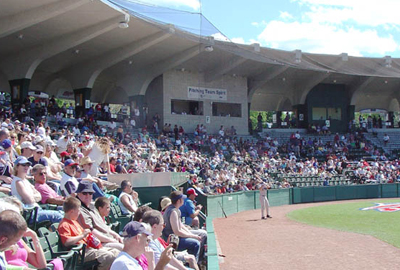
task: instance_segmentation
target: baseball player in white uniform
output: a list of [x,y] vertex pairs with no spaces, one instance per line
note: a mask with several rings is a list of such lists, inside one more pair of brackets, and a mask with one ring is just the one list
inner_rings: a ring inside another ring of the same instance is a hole
[[270,207],[269,202],[267,197],[267,193],[268,185],[265,183],[261,183],[259,190],[261,209],[261,219],[272,218],[269,214],[270,214],[269,209]]

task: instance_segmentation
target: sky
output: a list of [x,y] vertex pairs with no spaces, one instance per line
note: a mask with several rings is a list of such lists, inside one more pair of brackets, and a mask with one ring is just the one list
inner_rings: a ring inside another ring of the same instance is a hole
[[[215,38],[224,39],[223,35],[233,42],[246,44],[257,43],[264,47],[292,51],[298,49],[304,52],[324,54],[336,54],[347,53],[352,56],[375,57],[383,57],[387,55],[400,59],[400,17],[397,13],[400,9],[400,0],[381,0],[377,1],[365,0],[242,0],[139,0],[141,2],[184,11],[195,14],[202,13],[222,34],[214,34]],[[194,24],[201,28],[204,21],[198,20]]]

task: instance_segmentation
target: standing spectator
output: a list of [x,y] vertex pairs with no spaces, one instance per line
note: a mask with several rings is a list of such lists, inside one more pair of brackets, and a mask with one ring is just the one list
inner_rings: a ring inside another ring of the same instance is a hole
[[383,137],[384,146],[387,146],[387,142],[388,143],[390,138],[389,137],[389,136],[385,133]]

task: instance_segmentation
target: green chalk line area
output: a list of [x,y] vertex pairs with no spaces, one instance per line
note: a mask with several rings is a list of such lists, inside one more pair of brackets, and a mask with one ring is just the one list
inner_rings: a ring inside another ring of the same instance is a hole
[[387,200],[389,199],[376,200],[368,202],[357,202],[341,204],[317,206],[293,211],[287,214],[288,218],[296,221],[314,226],[328,228],[343,231],[355,232],[356,233],[371,235],[396,247],[400,248],[400,211],[394,212],[380,212],[373,210],[361,211],[360,208],[363,208],[375,206],[375,203],[400,203],[400,198]]

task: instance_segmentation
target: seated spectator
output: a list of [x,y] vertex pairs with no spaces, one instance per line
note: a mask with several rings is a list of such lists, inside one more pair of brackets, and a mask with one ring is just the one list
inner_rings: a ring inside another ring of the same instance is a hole
[[[159,211],[151,210],[146,212],[143,216],[142,220],[144,223],[148,223],[151,227],[152,238],[148,246],[153,250],[154,254],[155,264],[160,260],[161,254],[165,249],[165,247],[159,238],[161,237],[164,226],[164,221],[162,215]],[[164,269],[178,269],[185,270],[186,268],[181,261],[174,257],[173,256],[170,262]],[[189,265],[192,269],[198,269],[195,259],[193,255],[189,255],[192,260],[188,261]]]
[[15,165],[13,171],[14,179],[11,185],[11,189],[12,195],[18,198],[23,204],[24,208],[28,208],[37,207],[39,208],[37,216],[37,222],[47,221],[51,221],[53,223],[59,222],[63,218],[63,213],[59,211],[51,210],[43,210],[37,203],[41,201],[42,198],[40,193],[34,187],[26,178],[29,169],[30,163],[25,157],[19,156],[15,162]]
[[[36,232],[35,232],[30,229],[28,227],[22,237],[31,237],[34,248],[35,249],[31,249],[21,238],[13,248],[8,250],[4,253],[7,263],[14,268],[14,266],[20,266],[26,268],[28,267],[28,263],[38,269],[43,269],[47,267],[47,262]],[[18,209],[18,213],[22,213],[23,209],[21,202],[15,199],[15,200],[9,199],[11,200],[3,201],[1,202],[5,204],[2,208],[8,208],[15,211]],[[54,266],[53,270],[63,270],[63,264],[60,259],[56,259],[51,262]]]
[[[118,185],[114,183],[106,181],[103,180],[90,174],[94,161],[93,162],[89,156],[86,157],[83,157],[80,161],[80,166],[83,170],[81,173],[81,177],[84,178],[90,178],[94,182],[101,188],[105,187],[109,190],[113,190],[119,187],[118,186]],[[115,197],[110,198],[113,200],[114,198]]]
[[194,189],[192,188],[188,188],[186,194],[187,194],[187,198],[185,199],[184,203],[180,208],[181,214],[185,219],[185,224],[194,228],[198,229],[199,227],[199,220],[198,216],[201,212],[202,206],[201,204],[195,205],[195,199],[198,195]]
[[185,198],[186,200],[186,195],[184,195],[179,191],[173,191],[170,196],[171,204],[165,210],[163,217],[165,223],[165,227],[162,234],[164,239],[167,239],[170,234],[176,234],[179,238],[179,244],[177,249],[178,251],[187,250],[189,254],[195,255],[197,263],[199,262],[202,237],[195,234],[191,231],[185,227],[181,220],[181,214],[179,209],[184,203]]
[[105,247],[101,247],[97,249],[88,245],[89,241],[88,237],[91,232],[90,229],[83,229],[77,220],[80,214],[80,210],[81,202],[77,198],[73,197],[68,197],[65,202],[63,206],[65,216],[59,225],[58,230],[62,244],[67,247],[70,247],[77,244],[86,244],[85,259],[83,260],[88,261],[97,260],[100,264],[98,268],[100,270],[106,270],[110,268],[110,266],[118,255],[120,251],[116,249],[112,248]]
[[127,170],[125,168],[122,163],[122,160],[121,159],[117,159],[115,168],[115,172],[121,174],[127,174]]
[[161,270],[168,264],[172,258],[172,247],[168,247],[161,255],[159,262],[155,266],[153,252],[146,251],[146,247],[148,246],[149,238],[152,234],[146,230],[145,226],[141,223],[136,221],[132,221],[125,226],[123,231],[124,243],[124,248],[112,265],[110,270],[143,270],[142,266],[136,258],[140,258],[142,254],[145,254],[149,262],[148,269]]
[[46,204],[64,205],[63,204],[65,200],[65,198],[64,197],[57,194],[54,189],[51,188],[46,182],[47,174],[45,166],[41,164],[37,164],[32,168],[31,172],[34,178],[35,184],[35,188],[41,195],[41,203]]
[[122,191],[119,197],[118,205],[119,205],[123,214],[134,214],[136,211],[138,207],[138,193],[133,190],[132,188],[132,184],[127,180],[123,180],[121,183],[121,189]]
[[71,159],[67,159],[64,163],[64,172],[63,172],[61,181],[60,185],[61,191],[63,195],[68,196],[73,195],[76,191],[81,180],[84,180],[92,182],[93,188],[95,192],[95,194],[94,198],[103,197],[105,196],[104,192],[98,187],[96,183],[93,183],[93,180],[89,178],[75,178],[76,172],[77,174],[78,163],[75,162]]
[[[93,194],[94,192],[92,183],[87,181],[81,181],[76,192],[77,194],[77,198],[81,201],[80,214],[78,218],[78,222],[84,229],[89,228],[93,234],[95,236],[99,239],[104,247],[108,247],[117,249],[121,251],[123,247],[122,243],[122,239],[117,233],[113,232],[109,226],[105,222],[96,209],[92,201]],[[110,208],[108,200],[108,210]],[[101,197],[97,199],[105,198],[105,197]]]
[[[23,237],[27,230],[27,225],[24,219],[21,214],[13,210],[2,210],[0,213],[0,222],[1,226],[0,235],[0,269],[4,270],[7,269],[5,260],[3,257],[3,252],[10,248],[10,247],[16,243]],[[21,267],[20,269],[26,269]]]

